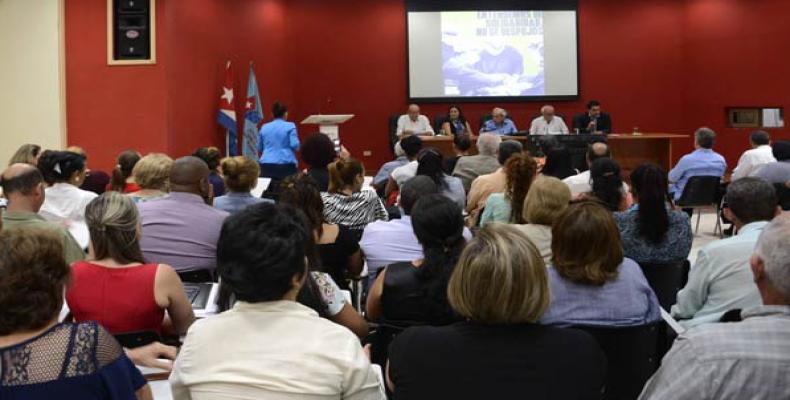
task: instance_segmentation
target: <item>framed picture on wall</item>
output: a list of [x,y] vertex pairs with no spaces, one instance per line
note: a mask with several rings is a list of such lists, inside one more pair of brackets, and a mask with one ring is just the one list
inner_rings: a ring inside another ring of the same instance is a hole
[[155,16],[156,0],[107,0],[107,65],[149,65],[156,64],[156,20]]
[[736,128],[758,128],[761,126],[760,117],[760,108],[728,108],[728,126]]

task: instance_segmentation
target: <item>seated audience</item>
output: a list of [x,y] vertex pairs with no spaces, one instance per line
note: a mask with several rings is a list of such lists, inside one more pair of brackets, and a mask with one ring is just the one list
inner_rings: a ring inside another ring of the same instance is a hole
[[522,213],[523,204],[532,183],[537,175],[537,164],[533,158],[526,153],[520,153],[509,158],[504,167],[506,178],[505,192],[491,194],[487,200],[480,221],[481,226],[494,222],[521,224],[525,222]]
[[20,146],[10,159],[8,165],[10,166],[14,164],[29,164],[37,167],[39,157],[41,153],[41,146],[34,144],[25,144]]
[[423,249],[416,237],[412,226],[411,215],[414,204],[423,196],[440,193],[437,185],[428,176],[418,176],[407,181],[400,190],[399,206],[401,210],[401,218],[388,221],[378,220],[366,225],[359,244],[366,260],[370,276],[372,281],[380,269],[388,265],[398,262],[405,262],[423,258]]
[[208,178],[210,172],[205,162],[196,157],[188,156],[177,159],[173,164],[170,173],[170,193],[167,197],[138,204],[141,219],[142,233],[140,244],[146,262],[172,265],[184,282],[207,282],[213,280],[213,272],[216,266],[216,245],[221,227],[228,213],[211,207],[211,188]]
[[324,212],[327,222],[346,226],[353,231],[358,239],[366,225],[376,220],[387,220],[388,214],[382,202],[375,192],[371,190],[361,190],[364,182],[364,167],[360,162],[354,159],[342,160],[333,161],[329,166],[330,180],[328,192],[321,193],[324,206]]
[[596,100],[592,100],[587,103],[587,112],[578,115],[573,118],[573,127],[575,132],[583,134],[607,134],[612,133],[612,122],[609,114],[601,111],[601,103]]
[[571,199],[570,190],[563,182],[553,177],[537,177],[531,186],[523,203],[522,213],[525,224],[516,225],[530,240],[537,248],[546,265],[550,264],[552,256],[552,230],[556,221],[567,208]]
[[731,178],[732,181],[749,176],[754,176],[756,172],[766,164],[777,161],[773,155],[770,143],[770,137],[768,133],[760,130],[751,133],[750,140],[751,149],[744,152],[741,156],[735,169],[733,170]]
[[561,117],[555,116],[554,111],[555,113],[554,107],[550,105],[544,105],[540,111],[542,115],[532,120],[530,128],[530,135],[545,135],[550,134],[554,135],[561,134],[568,134],[569,132],[565,123]]
[[[412,159],[409,158],[404,150],[402,141],[397,141],[394,146],[394,152],[396,157],[394,160],[384,163],[372,180],[371,184],[377,191],[381,191],[387,183],[393,171],[398,168],[409,163]],[[419,149],[417,149],[412,158],[414,158],[419,151]],[[418,139],[420,138],[416,136],[410,136]],[[420,141],[420,150],[421,148],[421,139]]]
[[453,136],[453,149],[455,156],[448,158],[445,162],[444,169],[446,173],[451,174],[455,168],[457,162],[461,157],[468,156],[472,144],[471,140],[471,136],[467,134],[461,134]]
[[[448,302],[465,321],[442,327],[413,327],[400,334],[391,344],[387,376],[396,399],[512,399],[528,397],[551,399],[599,399],[604,380],[606,361],[596,341],[586,333],[575,330],[554,328],[537,323],[549,304],[550,296],[544,264],[535,248],[512,226],[494,224],[483,228],[462,253],[448,284]],[[560,377],[571,384],[557,384],[556,379]]]
[[790,399],[790,386],[786,383],[790,370],[790,274],[790,217],[782,215],[766,226],[760,237],[750,263],[753,277],[761,297],[760,305],[740,311],[740,322],[721,324],[710,324],[686,331],[677,338],[670,351],[664,358],[661,367],[647,384],[639,398],[644,400],[661,399],[694,400],[703,399]]
[[135,182],[140,188],[137,192],[129,193],[129,195],[135,203],[139,203],[167,196],[169,189],[169,179],[173,161],[169,156],[161,153],[151,153],[141,158],[134,167],[132,174],[135,178]]
[[236,156],[223,159],[221,163],[224,184],[227,189],[226,194],[215,198],[213,202],[214,207],[232,214],[241,210],[251,205],[263,202],[274,202],[270,199],[254,197],[251,192],[257,184],[259,175],[259,163],[244,156]]
[[710,243],[700,250],[694,266],[691,268],[687,285],[677,294],[677,304],[672,307],[671,312],[684,327],[690,327],[706,323],[719,321],[722,315],[731,309],[755,307],[761,305],[761,300],[749,266],[749,260],[758,238],[771,219],[780,212],[774,188],[766,182],[757,178],[747,177],[733,182],[728,186],[725,201],[728,207],[723,210],[724,215],[733,223],[737,231],[737,235]]
[[283,182],[280,203],[287,204],[303,211],[307,218],[315,238],[316,246],[320,261],[319,269],[328,273],[341,288],[348,290],[348,279],[359,276],[363,268],[363,262],[358,243],[355,233],[345,226],[327,222],[324,213],[324,205],[316,183],[311,177],[302,173],[287,177]]
[[790,181],[790,141],[776,141],[771,148],[776,161],[763,165],[754,175],[754,176],[765,180],[772,184],[779,183],[784,183]]
[[715,176],[722,177],[726,170],[727,165],[724,157],[714,151],[713,148],[716,134],[711,128],[704,127],[698,129],[695,133],[695,151],[682,157],[668,175],[670,186],[670,191],[675,201],[679,200],[689,179],[694,176]]
[[631,190],[634,204],[626,211],[613,213],[620,231],[625,256],[639,263],[650,263],[661,264],[674,263],[686,260],[692,247],[693,236],[688,215],[681,211],[673,209],[667,191],[666,173],[656,164],[643,164],[631,173]]
[[486,133],[498,135],[512,135],[519,131],[518,130],[513,121],[507,116],[507,112],[503,109],[498,107],[492,110],[491,119],[485,121],[479,133]]
[[228,400],[242,398],[311,399],[385,399],[382,384],[364,352],[358,338],[347,329],[319,317],[316,312],[296,301],[308,273],[307,256],[310,252],[312,235],[302,213],[292,207],[283,205],[258,204],[229,217],[222,229],[217,252],[218,268],[221,279],[238,301],[231,310],[194,323],[189,331],[170,375],[170,381],[174,400],[203,399]]
[[103,171],[97,170],[89,170],[87,163],[87,155],[82,147],[76,146],[70,146],[65,150],[77,154],[85,158],[85,175],[79,188],[86,191],[92,192],[98,195],[104,193],[110,185],[110,175]]
[[570,151],[564,145],[559,144],[550,147],[545,151],[546,157],[545,163],[541,171],[541,175],[555,177],[562,180],[570,176],[576,175],[579,172],[573,169]]
[[0,398],[7,400],[79,399],[84,400],[133,399],[152,399],[151,391],[140,371],[130,361],[112,335],[93,321],[80,323],[57,323],[63,302],[63,291],[69,279],[69,268],[62,256],[63,250],[60,237],[53,233],[37,229],[12,229],[0,233],[0,307],[2,314],[0,321]]
[[462,210],[466,202],[466,194],[464,190],[463,184],[459,178],[447,175],[444,171],[443,166],[442,154],[436,148],[424,148],[418,156],[418,168],[415,176],[427,176],[433,180],[439,189],[439,192],[447,197],[457,204]]
[[133,175],[133,169],[136,164],[141,158],[140,153],[132,150],[128,150],[121,153],[117,159],[117,164],[113,170],[110,185],[110,190],[125,193],[132,193],[140,190]]
[[541,322],[548,325],[565,326],[638,326],[656,322],[661,319],[660,306],[654,293],[636,262],[623,257],[620,236],[612,214],[596,202],[589,201],[571,205],[556,222],[552,230],[552,264],[548,271],[551,296],[551,303]]
[[[593,191],[592,187],[589,169],[587,170],[563,179],[563,182],[567,184],[571,191],[573,197]],[[599,158],[610,158],[611,156],[607,143],[597,142],[589,145],[586,155],[586,161],[588,169],[593,162]]]
[[497,152],[502,141],[501,137],[493,134],[482,134],[478,137],[477,144],[478,154],[476,155],[462,157],[458,160],[454,169],[452,175],[461,179],[466,192],[469,192],[472,183],[478,176],[492,173],[500,167],[497,157]]
[[400,139],[407,136],[414,135],[426,135],[431,136],[435,134],[432,126],[428,118],[424,115],[420,114],[420,107],[416,104],[410,104],[408,107],[407,113],[400,116],[397,121],[396,135]]
[[423,257],[412,261],[395,263],[388,266],[378,274],[367,299],[367,316],[370,321],[381,321],[400,326],[423,325],[442,325],[457,321],[458,317],[452,310],[447,302],[447,283],[465,243],[463,218],[459,207],[442,195],[434,194],[421,197],[412,208],[412,225],[416,236],[423,249]]
[[586,196],[597,199],[611,211],[625,211],[631,206],[632,200],[630,193],[623,191],[627,187],[622,180],[620,166],[616,161],[610,158],[601,158],[592,163],[590,170],[592,189]]
[[319,191],[324,192],[328,190],[329,178],[328,165],[339,157],[335,149],[335,145],[330,137],[322,133],[316,133],[307,138],[302,145],[300,152],[302,156],[302,160],[308,165],[307,173],[318,185]]
[[[391,162],[384,165],[381,170],[373,180],[376,184],[377,190],[383,187],[387,195],[395,190],[407,180],[411,178],[416,174],[417,166],[417,156],[422,149],[422,140],[417,136],[413,135],[405,137],[398,142],[402,148],[406,157],[406,161],[402,163]],[[386,169],[390,171],[388,175],[384,176]]]
[[6,211],[2,216],[4,229],[22,228],[26,229],[35,228],[52,232],[61,242],[62,255],[68,264],[85,258],[85,254],[81,247],[72,236],[61,224],[47,221],[38,214],[45,199],[46,193],[42,174],[37,168],[29,164],[12,164],[2,173],[2,186],[4,195],[9,202]]
[[90,261],[75,262],[72,266],[72,278],[66,294],[66,300],[76,322],[96,321],[113,334],[147,331],[152,331],[161,334],[164,315],[166,310],[176,335],[183,335],[194,320],[193,310],[179,277],[169,265],[144,262],[139,242],[139,217],[137,208],[132,200],[116,192],[111,191],[104,193],[87,205],[86,219],[90,233]]
[[451,135],[455,136],[466,135],[472,136],[475,135],[459,106],[453,105],[448,108],[448,113],[445,117],[441,125],[441,133],[444,135]]
[[[46,197],[39,213],[43,217],[49,221],[60,223],[68,227],[70,231],[78,237],[87,237],[84,225],[85,208],[90,201],[97,197],[96,193],[79,188],[86,176],[86,160],[84,156],[70,151],[51,151],[47,150],[40,155],[38,166],[45,180],[50,186],[46,188]],[[81,243],[82,248],[86,247],[86,243]]]
[[500,143],[497,156],[500,168],[491,173],[479,176],[473,180],[468,193],[466,209],[469,215],[468,219],[476,224],[480,213],[484,208],[489,196],[494,193],[500,193],[505,191],[506,181],[506,174],[504,169],[504,165],[511,156],[519,154],[523,151],[523,146],[519,141],[507,140]]
[[199,158],[205,162],[210,170],[209,179],[213,189],[213,197],[219,197],[225,195],[225,183],[218,169],[221,163],[222,155],[220,151],[215,147],[201,147],[194,152],[192,156]]

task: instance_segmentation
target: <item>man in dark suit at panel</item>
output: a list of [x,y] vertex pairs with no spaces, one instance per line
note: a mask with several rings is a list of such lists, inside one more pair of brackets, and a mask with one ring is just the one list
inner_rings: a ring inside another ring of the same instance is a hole
[[583,134],[607,134],[612,132],[612,124],[610,115],[601,111],[601,103],[595,100],[591,100],[587,105],[587,112],[576,116],[573,119],[573,127],[574,131]]

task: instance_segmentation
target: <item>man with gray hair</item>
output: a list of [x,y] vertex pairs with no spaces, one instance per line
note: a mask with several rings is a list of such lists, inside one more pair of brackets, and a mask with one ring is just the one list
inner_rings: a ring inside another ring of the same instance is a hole
[[676,165],[669,173],[670,193],[673,194],[675,201],[679,200],[689,179],[694,176],[715,176],[722,177],[726,171],[727,165],[724,157],[712,150],[715,140],[716,133],[711,129],[706,127],[701,127],[695,133],[695,151],[682,157]]
[[705,325],[681,334],[663,360],[661,367],[646,385],[639,399],[671,399],[675,400],[696,399],[790,399],[790,387],[786,379],[790,374],[790,239],[790,215],[784,214],[776,218],[764,228],[750,261],[752,278],[761,298],[760,305],[740,311],[739,322]]
[[484,123],[481,129],[481,133],[489,133],[499,135],[513,135],[518,131],[515,125],[511,119],[507,117],[507,113],[504,109],[497,107],[492,110],[491,118]]
[[702,248],[699,252],[695,265],[691,268],[687,285],[677,294],[677,304],[671,308],[673,316],[683,320],[679,321],[684,327],[691,327],[705,323],[718,322],[724,313],[731,309],[753,307],[762,304],[757,288],[754,284],[749,266],[749,259],[760,234],[772,219],[780,212],[776,194],[772,185],[758,178],[747,177],[738,180],[729,185],[725,198],[728,207],[724,209],[725,216],[732,222],[739,233],[735,236],[713,242]]
[[530,129],[530,135],[547,135],[568,134],[569,131],[565,123],[561,117],[555,116],[554,106],[548,105],[544,105],[540,111],[541,115],[532,121]]
[[477,141],[478,155],[466,156],[459,158],[453,171],[452,175],[461,179],[465,190],[468,194],[472,182],[479,176],[491,173],[497,170],[500,166],[497,158],[497,154],[502,138],[498,135],[485,133],[480,135]]

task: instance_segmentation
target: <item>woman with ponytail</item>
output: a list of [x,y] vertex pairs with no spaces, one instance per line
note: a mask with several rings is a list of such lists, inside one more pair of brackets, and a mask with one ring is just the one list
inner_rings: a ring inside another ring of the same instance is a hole
[[629,193],[625,193],[623,189],[624,187],[621,176],[621,170],[619,164],[611,158],[602,158],[594,161],[590,167],[590,175],[592,183],[592,191],[589,196],[602,202],[605,207],[611,211],[625,211],[630,207],[632,200]]
[[69,151],[53,151],[47,150],[42,153],[38,162],[38,167],[49,187],[45,188],[45,199],[39,213],[46,220],[62,223],[67,226],[69,230],[83,248],[87,247],[88,241],[88,233],[85,224],[85,209],[88,203],[97,197],[96,193],[80,189],[86,177],[86,159],[84,155]]
[[632,172],[631,177],[634,205],[626,211],[614,213],[621,235],[625,256],[641,263],[672,263],[685,260],[690,252],[693,238],[688,215],[684,212],[672,209],[667,189],[666,173],[657,165],[648,163],[640,166]]
[[327,222],[346,226],[354,232],[357,240],[361,237],[362,232],[367,224],[376,220],[387,220],[388,214],[382,202],[374,190],[362,190],[364,179],[364,166],[357,160],[350,158],[346,160],[339,159],[329,164],[328,168],[329,174],[329,183],[328,192],[321,192],[324,208],[324,216]]
[[390,265],[380,272],[370,291],[367,302],[367,312],[370,320],[380,320],[400,326],[421,325],[444,325],[460,320],[452,310],[447,299],[447,287],[450,277],[464,247],[464,223],[461,209],[451,200],[439,193],[421,197],[414,206],[411,215],[411,219],[414,232],[423,249],[423,258],[409,262],[401,262]]
[[140,188],[135,181],[133,174],[133,170],[138,161],[141,159],[140,153],[132,150],[128,150],[121,153],[117,159],[117,164],[113,170],[111,179],[110,190],[120,192],[125,194],[137,192]]

